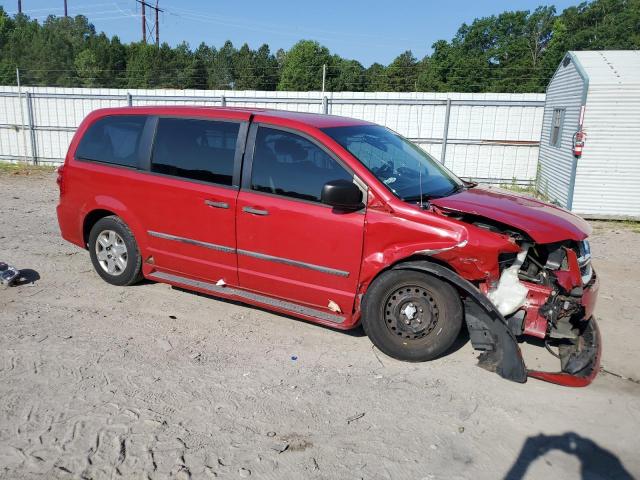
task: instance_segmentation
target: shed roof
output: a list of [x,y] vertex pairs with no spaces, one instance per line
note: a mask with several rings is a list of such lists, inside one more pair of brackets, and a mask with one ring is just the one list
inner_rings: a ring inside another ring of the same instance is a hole
[[590,85],[640,85],[640,50],[603,50],[601,51],[570,51],[569,54],[572,59],[588,78]]

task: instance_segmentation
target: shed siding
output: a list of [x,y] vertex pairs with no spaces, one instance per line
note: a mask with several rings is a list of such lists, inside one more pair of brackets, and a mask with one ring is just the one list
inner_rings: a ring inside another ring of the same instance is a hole
[[[580,111],[582,105],[585,83],[572,60],[566,67],[560,66],[553,77],[548,86],[541,134],[537,189],[551,201],[567,208],[571,207],[570,189],[574,159],[572,152],[572,138],[578,126]],[[553,112],[555,108],[564,108],[565,112],[561,132],[561,138],[559,147],[550,146],[551,131]]]
[[621,83],[617,85],[595,83],[590,76],[590,84],[585,113],[584,128],[587,135],[583,156],[578,161],[573,209],[576,213],[597,216],[615,216],[640,218],[640,149],[635,142],[640,138],[640,77],[637,84]]

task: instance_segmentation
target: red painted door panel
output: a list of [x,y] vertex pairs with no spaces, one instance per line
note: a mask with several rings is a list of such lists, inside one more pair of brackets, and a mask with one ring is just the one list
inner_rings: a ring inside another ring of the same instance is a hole
[[153,257],[157,267],[213,281],[223,278],[227,284],[238,285],[235,249],[235,204],[238,191],[234,188],[227,188],[150,174],[141,175],[137,187],[141,193],[139,201],[145,204],[139,211],[146,229],[148,250]]
[[288,199],[274,195],[245,191],[241,191],[238,198],[237,213],[239,283],[242,287],[270,295],[326,309],[330,299],[338,304],[343,312],[350,312],[353,306],[360,268],[365,215],[361,212],[339,213],[324,205]]

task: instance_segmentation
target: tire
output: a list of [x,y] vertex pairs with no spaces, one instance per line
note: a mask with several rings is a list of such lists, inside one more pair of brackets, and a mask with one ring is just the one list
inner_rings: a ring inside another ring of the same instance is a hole
[[456,339],[461,329],[463,317],[462,303],[458,292],[449,284],[433,276],[421,272],[409,270],[393,270],[382,273],[371,285],[364,298],[362,316],[362,324],[366,333],[374,345],[386,355],[403,361],[418,362],[431,360],[440,356],[450,348]]
[[97,273],[108,283],[119,286],[127,286],[135,284],[142,279],[141,267],[142,261],[138,246],[132,233],[126,224],[117,216],[109,216],[99,219],[92,228],[89,235],[88,247],[92,263]]

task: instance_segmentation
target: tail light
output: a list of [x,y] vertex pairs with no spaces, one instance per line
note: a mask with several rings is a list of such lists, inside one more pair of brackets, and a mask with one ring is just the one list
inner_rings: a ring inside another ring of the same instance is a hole
[[64,187],[63,178],[64,166],[60,166],[57,170],[57,175],[56,182],[59,188],[60,194],[61,196],[64,192]]

